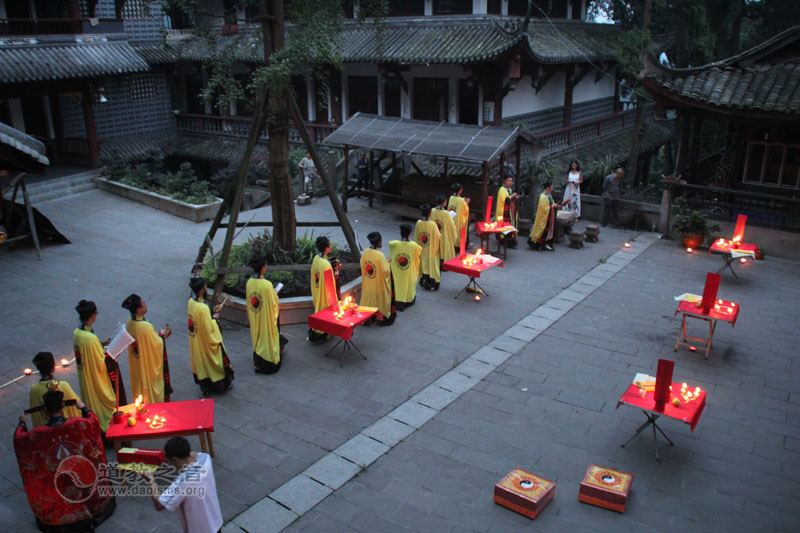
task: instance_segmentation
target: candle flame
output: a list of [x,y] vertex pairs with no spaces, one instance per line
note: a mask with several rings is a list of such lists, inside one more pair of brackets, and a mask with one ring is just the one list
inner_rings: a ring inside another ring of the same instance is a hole
[[693,251],[694,250],[690,247],[687,247],[686,250],[687,253],[692,253]]
[[740,261],[741,263],[745,263],[747,262],[746,258],[742,257],[741,259],[740,257]]
[[29,368],[25,368],[23,372],[24,372],[25,375],[29,375],[32,374],[32,370]]
[[630,248],[631,244],[630,246],[630,243],[626,242],[625,244],[624,242],[624,247],[626,248]]
[[61,363],[62,367],[64,367],[69,365],[69,361],[66,358],[62,358]]

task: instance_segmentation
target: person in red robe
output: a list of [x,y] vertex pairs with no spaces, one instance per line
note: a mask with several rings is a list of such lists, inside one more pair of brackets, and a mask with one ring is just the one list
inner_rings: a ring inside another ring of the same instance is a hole
[[90,531],[114,513],[116,501],[110,491],[106,455],[102,442],[99,419],[81,403],[76,405],[82,410],[82,418],[64,418],[63,392],[52,390],[44,394],[44,409],[47,420],[46,425],[29,430],[23,413],[14,435],[14,446],[24,488],[38,527],[42,531]]

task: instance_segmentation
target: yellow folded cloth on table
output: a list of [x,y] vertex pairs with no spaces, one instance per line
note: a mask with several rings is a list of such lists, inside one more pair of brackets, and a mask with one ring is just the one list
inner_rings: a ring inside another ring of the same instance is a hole
[[142,463],[132,463],[120,463],[116,466],[118,470],[125,470],[135,472],[148,472],[152,473],[159,469],[159,465],[154,465]]
[[362,312],[372,313],[378,311],[378,307],[358,306],[355,311]]
[[702,301],[702,296],[690,293],[685,293],[681,295],[674,297],[674,301],[686,301],[690,303],[698,303]]
[[732,258],[749,257],[755,259],[755,252],[752,250],[731,249]]

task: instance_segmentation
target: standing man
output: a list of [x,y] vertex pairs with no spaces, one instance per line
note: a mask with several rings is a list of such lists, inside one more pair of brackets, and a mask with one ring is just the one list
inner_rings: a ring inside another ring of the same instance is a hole
[[121,307],[130,312],[130,317],[126,325],[126,329],[136,341],[128,347],[128,353],[132,394],[135,399],[141,395],[145,403],[159,403],[168,402],[172,391],[170,380],[168,360],[165,341],[171,334],[171,329],[166,325],[157,332],[145,318],[148,309],[145,301],[138,295],[133,293],[124,300]]
[[620,188],[621,181],[625,173],[622,168],[617,168],[613,173],[605,177],[603,184],[603,192],[604,210],[602,224],[605,227],[610,219],[615,227],[618,223],[618,214],[621,201]]
[[173,437],[166,444],[164,449],[167,460],[178,470],[178,477],[161,493],[152,475],[148,472],[143,473],[150,483],[152,501],[157,511],[167,510],[178,513],[184,533],[216,533],[221,530],[223,523],[211,458],[207,453],[192,452],[188,440],[182,437]]
[[393,294],[393,285],[389,264],[385,256],[380,250],[382,243],[382,235],[378,232],[372,232],[367,237],[370,242],[370,248],[364,251],[360,259],[362,278],[362,285],[360,306],[377,307],[379,325],[386,326],[392,325],[396,317]]
[[[517,228],[518,224],[516,202],[517,204],[518,194],[512,191],[513,177],[506,177],[498,190],[495,218],[499,228],[501,222]],[[518,233],[515,231],[502,235],[498,235],[498,239],[506,239],[506,245],[513,248],[517,246],[518,240]]]
[[253,361],[256,373],[271,374],[277,373],[281,368],[283,348],[285,343],[280,334],[279,321],[279,302],[277,292],[272,283],[265,278],[266,266],[266,259],[263,255],[253,259],[250,264],[255,274],[247,282],[245,291],[247,300],[247,311],[253,348]]
[[448,261],[456,256],[455,251],[456,244],[459,242],[459,238],[453,217],[447,207],[447,198],[441,194],[436,197],[436,204],[431,213],[430,217],[437,225],[441,233],[440,262]]
[[558,207],[554,203],[552,198],[553,186],[552,182],[547,182],[543,183],[543,190],[539,198],[534,224],[528,242],[529,248],[541,251],[543,250],[554,251],[553,243],[555,223]]
[[[334,286],[334,295],[336,291],[336,284],[334,278],[334,272],[328,257],[331,251],[331,247],[329,239],[324,236],[320,236],[316,240],[317,255],[313,258],[311,269],[311,278],[310,283],[315,312],[319,311],[337,303],[336,301],[329,301],[327,289],[325,283],[325,272],[330,270]],[[307,340],[313,343],[321,343],[327,341],[331,336],[321,331],[309,329]]]
[[422,247],[421,260],[421,284],[426,290],[435,291],[439,289],[440,277],[440,248],[441,236],[438,227],[435,222],[429,220],[431,209],[430,205],[424,204],[420,206],[421,214],[421,219],[417,221],[415,229],[415,242]]
[[188,325],[191,365],[194,379],[205,396],[215,393],[221,393],[233,388],[234,373],[225,349],[217,320],[222,304],[218,304],[214,309],[213,317],[209,306],[206,302],[207,296],[207,286],[205,280],[200,277],[193,277],[189,284],[193,294],[187,304]]
[[79,315],[80,326],[73,331],[73,343],[78,372],[81,396],[91,411],[97,415],[103,433],[107,432],[116,404],[115,390],[118,378],[119,406],[127,403],[118,362],[105,354],[103,346],[109,342],[101,343],[92,328],[98,314],[97,307],[93,301],[81,300],[75,308]]
[[462,228],[466,228],[467,248],[469,248],[469,208],[470,198],[462,198],[463,188],[460,183],[455,183],[451,186],[453,193],[449,200],[448,209],[456,213],[455,222],[458,239],[456,243],[460,245],[460,237]]
[[[63,400],[76,400],[80,403],[80,399],[75,393],[68,382],[64,381],[60,381],[54,378],[55,363],[53,354],[49,352],[40,352],[33,358],[33,363],[40,374],[40,381],[32,386],[30,392],[30,407],[32,408],[44,405],[44,395],[50,391],[60,391],[63,395]],[[31,414],[32,422],[34,428],[47,424],[48,419],[43,412],[39,411]],[[64,408],[64,415],[68,418],[77,417],[81,416],[79,409],[70,406]]]
[[312,201],[317,187],[317,181],[319,177],[316,171],[315,163],[311,157],[310,152],[306,152],[305,156],[301,160],[297,166],[302,170],[304,181],[304,191],[310,195]]
[[404,224],[400,226],[401,240],[389,241],[389,247],[390,263],[395,291],[396,304],[399,311],[403,311],[415,303],[416,285],[420,275],[420,261],[422,249],[415,241],[408,241],[412,230],[410,225]]
[[365,152],[361,151],[356,165],[357,169],[358,181],[357,186],[358,192],[357,197],[361,197],[361,190],[369,190],[369,166]]

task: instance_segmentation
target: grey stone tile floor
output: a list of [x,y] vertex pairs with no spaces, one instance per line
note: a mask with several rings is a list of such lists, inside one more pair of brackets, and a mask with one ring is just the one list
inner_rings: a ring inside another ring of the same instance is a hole
[[[720,268],[722,260],[702,254],[688,256],[671,242],[655,242],[629,262],[615,253],[637,233],[603,228],[600,242],[575,251],[562,244],[553,254],[511,249],[505,267],[488,270],[480,282],[492,294],[477,305],[468,297],[453,298],[467,281],[463,276],[445,273],[439,293],[418,292],[418,301],[389,328],[359,328],[354,338],[369,360],[350,357],[341,369],[336,359],[322,357],[330,346],[308,346],[302,325],[283,328],[290,340],[282,372],[271,377],[253,374],[248,329],[226,324],[223,335],[237,375],[234,390],[216,398],[215,467],[220,500],[228,531],[275,530],[287,525],[292,530],[493,530],[673,529],[693,526],[729,530],[788,530],[794,521],[800,471],[800,401],[797,370],[798,263],[775,259],[737,267],[743,280],[737,285],[724,274],[720,296],[741,302],[742,312],[735,329],[720,324],[709,361],[690,351],[671,351],[678,328],[673,295],[701,291],[706,271]],[[38,350],[50,350],[59,358],[71,355],[71,333],[78,321],[73,308],[81,297],[96,300],[100,311],[96,329],[102,337],[127,318],[119,303],[133,290],[148,300],[149,318],[157,327],[169,321],[174,333],[168,344],[176,401],[201,397],[191,377],[185,322],[189,270],[209,223],[194,224],[97,190],[36,205],[74,244],[45,247],[41,263],[30,249],[0,250],[4,295],[0,380],[16,378]],[[662,424],[677,446],[662,448],[662,463],[654,462],[652,439],[647,433],[623,449],[619,447],[641,422],[641,414],[626,406],[615,411],[616,401],[637,371],[653,373],[659,356],[676,360],[676,376],[709,390],[708,406],[695,432],[672,420]],[[533,522],[491,503],[492,485],[517,465],[558,482],[555,501]],[[591,462],[630,471],[635,477],[628,513],[622,515],[577,503],[578,482]],[[26,531],[34,529],[9,438],[0,443],[0,515]],[[177,517],[155,511],[145,498],[123,498],[102,531],[178,531]],[[379,207],[368,209],[365,201],[351,200],[349,215],[365,247],[367,233],[378,229],[386,242],[398,235],[398,221]],[[0,411],[10,437],[34,377],[0,390]],[[428,386],[460,366],[475,373],[490,362],[492,370],[466,383],[451,397],[432,396]],[[334,220],[328,201],[297,208],[298,220]],[[379,453],[376,462],[363,469],[338,455],[373,453]],[[57,372],[77,388],[74,366]],[[269,207],[255,212],[255,220],[269,220]],[[362,437],[371,440],[368,452],[354,446]],[[323,232],[341,241],[340,232],[326,228]],[[490,349],[463,361],[488,344]]]

